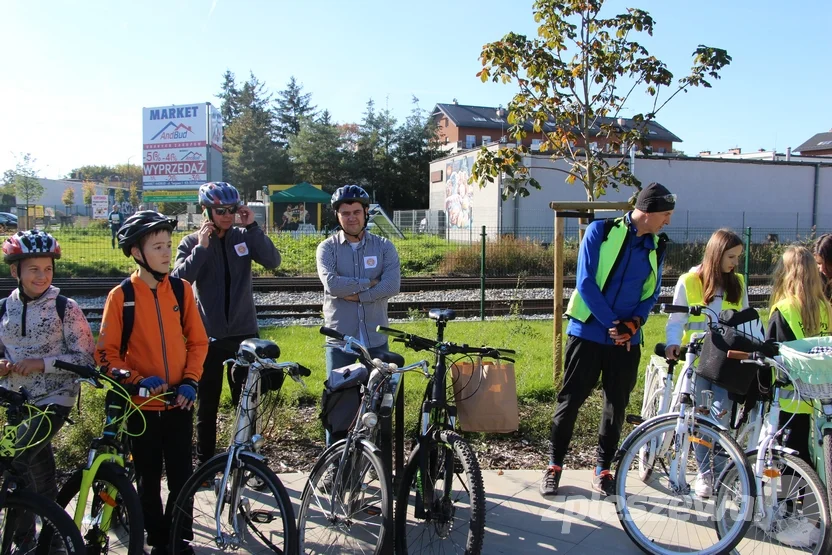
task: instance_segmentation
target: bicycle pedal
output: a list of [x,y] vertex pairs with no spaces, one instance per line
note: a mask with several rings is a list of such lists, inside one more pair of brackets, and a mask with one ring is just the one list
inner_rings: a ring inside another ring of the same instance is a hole
[[628,414],[625,419],[628,424],[634,425],[638,425],[642,424],[645,420],[642,416],[633,414]]

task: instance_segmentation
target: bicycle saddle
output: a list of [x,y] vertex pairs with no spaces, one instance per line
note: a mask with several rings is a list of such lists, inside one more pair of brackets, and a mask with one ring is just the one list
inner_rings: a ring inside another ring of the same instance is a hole
[[277,344],[272,341],[261,339],[254,338],[245,340],[240,344],[239,351],[250,363],[254,358],[245,355],[252,353],[261,358],[277,359],[280,355],[280,350]]
[[384,351],[376,354],[376,358],[378,358],[384,362],[389,363],[393,363],[397,365],[397,367],[403,367],[405,363],[404,357],[400,354],[388,351]]
[[455,311],[451,309],[430,309],[428,313],[429,318],[442,322],[450,321],[455,319]]

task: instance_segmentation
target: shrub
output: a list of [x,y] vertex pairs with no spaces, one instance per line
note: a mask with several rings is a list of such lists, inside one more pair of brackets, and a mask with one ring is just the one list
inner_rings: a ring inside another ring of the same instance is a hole
[[[554,251],[538,241],[514,238],[513,236],[505,236],[496,241],[486,242],[486,275],[490,277],[517,275],[553,275],[553,259]],[[467,245],[456,250],[446,252],[440,265],[440,273],[453,276],[480,275],[481,245]],[[574,274],[577,266],[577,250],[573,242],[565,245],[563,266],[565,274]]]

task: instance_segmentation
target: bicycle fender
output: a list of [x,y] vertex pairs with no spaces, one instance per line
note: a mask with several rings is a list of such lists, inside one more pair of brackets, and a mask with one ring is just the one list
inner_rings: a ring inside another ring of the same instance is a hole
[[[369,440],[370,439],[363,438],[357,441],[360,443],[363,448],[369,451],[378,456],[381,456],[381,449]],[[327,453],[346,443],[346,438],[338,441],[329,446],[319,458],[323,459]]]
[[[612,462],[617,463],[630,448],[632,444],[641,433],[647,428],[659,423],[667,421],[674,421],[679,418],[679,414],[670,414],[658,415],[644,422],[636,427],[625,439],[613,458]],[[719,428],[721,431],[728,432],[727,428],[710,417],[699,414],[694,415],[697,422],[704,422]]]

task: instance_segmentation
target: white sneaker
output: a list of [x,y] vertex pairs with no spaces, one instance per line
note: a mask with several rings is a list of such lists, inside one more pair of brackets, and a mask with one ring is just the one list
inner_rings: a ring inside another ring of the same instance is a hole
[[803,548],[811,547],[817,544],[820,540],[820,533],[819,529],[805,518],[783,520],[780,529],[774,534],[774,538],[781,543],[792,547]]
[[714,481],[712,473],[708,472],[704,474],[697,474],[696,481],[694,487],[695,495],[701,498],[710,498],[713,493],[713,487]]

